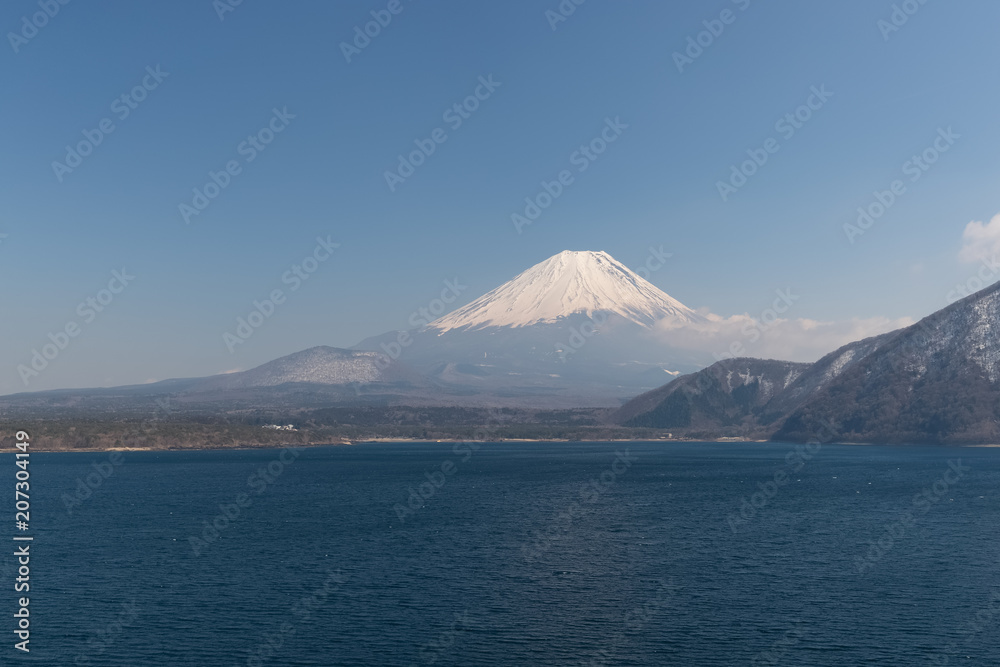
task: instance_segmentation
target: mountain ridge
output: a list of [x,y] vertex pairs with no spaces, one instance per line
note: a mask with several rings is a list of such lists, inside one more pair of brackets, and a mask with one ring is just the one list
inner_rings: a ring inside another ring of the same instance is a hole
[[[1000,324],[1000,281],[935,312],[907,327],[845,345],[805,368],[783,391],[763,398],[758,388],[736,389],[753,396],[737,396],[735,389],[721,387],[719,380],[727,365],[760,364],[760,360],[725,360],[627,402],[612,418],[620,424],[705,430],[724,435],[764,438],[780,441],[806,441],[836,424],[836,440],[855,442],[955,444],[1000,442],[1000,339],[993,333]],[[739,423],[733,419],[733,404],[755,400],[753,409],[743,409]]]

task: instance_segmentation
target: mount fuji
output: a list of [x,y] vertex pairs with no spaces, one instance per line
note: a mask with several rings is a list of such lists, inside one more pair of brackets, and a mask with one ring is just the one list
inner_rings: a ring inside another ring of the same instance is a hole
[[476,395],[493,404],[565,407],[616,405],[625,398],[660,385],[681,373],[696,371],[715,361],[704,353],[672,348],[654,334],[654,324],[668,319],[672,328],[703,324],[706,318],[645,280],[604,251],[564,251],[529,268],[492,291],[417,330],[391,332],[364,340],[353,349],[381,352],[385,366],[399,361],[455,391]]
[[654,286],[603,251],[563,251],[521,273],[513,279],[463,307],[432,322],[429,327],[439,332],[482,329],[489,327],[525,327],[538,324],[551,324],[573,315],[598,316],[615,315],[643,326],[650,326],[664,318],[672,318],[681,323],[704,322],[703,317]]

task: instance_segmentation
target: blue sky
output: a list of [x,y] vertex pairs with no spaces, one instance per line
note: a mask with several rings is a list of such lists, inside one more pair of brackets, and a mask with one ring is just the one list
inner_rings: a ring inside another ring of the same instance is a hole
[[[970,221],[989,221],[1000,209],[1000,132],[994,46],[1000,5],[984,1],[909,3],[907,21],[888,33],[894,2],[613,2],[589,0],[551,27],[559,2],[468,3],[401,0],[388,24],[347,62],[341,46],[390,2],[243,2],[221,17],[212,1],[68,3],[34,32],[22,24],[41,10],[37,1],[13,0],[0,7],[3,155],[0,165],[0,279],[4,285],[0,326],[0,394],[26,388],[16,369],[72,321],[81,329],[26,389],[111,385],[245,369],[312,345],[352,346],[367,336],[406,326],[409,315],[441,293],[445,279],[460,279],[465,303],[561,249],[604,250],[636,269],[661,245],[673,257],[650,281],[684,303],[720,314],[760,313],[784,287],[800,296],[790,317],[820,320],[921,317],[947,304],[949,292],[975,274],[978,264],[960,260],[963,232]],[[278,287],[287,298],[252,336],[230,352],[221,336]],[[533,223],[517,233],[510,219],[565,168],[575,179]],[[906,191],[852,244],[843,229],[898,178]],[[439,127],[448,138],[391,192],[384,175]],[[779,148],[724,202],[716,185],[771,137]],[[178,208],[232,160],[239,171],[188,225]],[[580,173],[570,155],[599,135],[608,117],[628,126]],[[316,249],[318,236],[340,244],[294,292],[282,276]],[[904,173],[904,162],[929,148],[947,127],[957,137],[916,182]],[[52,166],[106,119],[115,126],[71,172]],[[89,321],[77,306],[98,294],[121,269],[136,277]],[[774,125],[823,86],[831,94],[790,137]],[[243,142],[269,125],[276,109],[285,115],[273,140],[253,157]],[[674,55],[711,27],[717,31],[698,55],[679,70]],[[477,91],[482,98],[454,130],[442,114]],[[119,98],[144,83],[126,118]],[[479,77],[498,83],[487,96]]]

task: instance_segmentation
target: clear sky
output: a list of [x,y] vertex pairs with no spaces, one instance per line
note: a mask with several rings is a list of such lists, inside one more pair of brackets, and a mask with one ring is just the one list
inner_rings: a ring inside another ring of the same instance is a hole
[[[785,287],[800,296],[788,317],[824,320],[920,317],[948,304],[950,290],[977,273],[974,251],[959,257],[966,225],[1000,213],[1000,92],[995,54],[1000,5],[986,0],[905,2],[895,15],[891,0],[684,2],[587,0],[561,19],[557,0],[482,2],[411,0],[365,2],[180,0],[170,2],[10,0],[0,5],[3,142],[0,164],[0,393],[62,387],[106,386],[243,369],[313,345],[351,346],[368,336],[405,326],[411,313],[440,294],[447,278],[467,286],[457,303],[467,302],[560,250],[604,250],[634,269],[644,265],[653,246],[673,255],[649,280],[682,302],[726,316],[762,312]],[[276,288],[286,300],[231,353],[222,337]],[[16,370],[70,323],[80,330],[27,388]],[[533,223],[516,230],[511,219],[566,169],[573,179]],[[844,228],[897,179],[904,188],[882,215],[851,243]],[[313,256],[318,236],[340,245],[293,291],[292,267]],[[718,188],[749,152],[766,161],[724,199]],[[420,141],[435,150],[405,178],[385,178]],[[615,138],[593,159],[573,153],[602,134]],[[936,142],[944,151],[925,169],[905,164]],[[346,50],[368,21],[388,19],[375,36]],[[211,183],[210,171],[224,186],[203,202],[192,192]],[[776,123],[798,109],[801,121]]]

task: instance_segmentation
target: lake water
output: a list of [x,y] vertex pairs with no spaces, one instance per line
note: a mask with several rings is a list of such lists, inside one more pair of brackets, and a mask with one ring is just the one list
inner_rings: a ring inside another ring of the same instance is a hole
[[[14,652],[12,548],[0,563],[4,582],[1,664],[84,665],[607,665],[1000,665],[1000,450],[835,446],[810,451],[790,445],[742,443],[507,443],[468,445],[405,443],[267,451],[128,453],[114,466],[105,454],[32,454],[31,654]],[[13,497],[13,456],[4,454],[0,462]],[[85,499],[65,505],[78,488]]]

